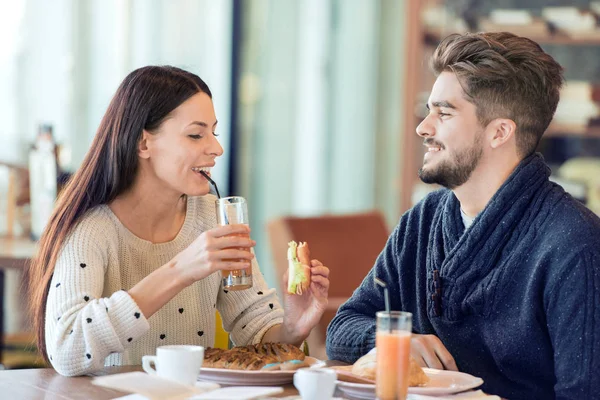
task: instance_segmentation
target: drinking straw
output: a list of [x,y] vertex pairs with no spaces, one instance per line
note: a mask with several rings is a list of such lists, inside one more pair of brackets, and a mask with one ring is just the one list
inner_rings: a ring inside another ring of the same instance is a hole
[[[199,172],[211,183],[215,190],[217,195],[218,199],[222,199],[221,198],[217,185],[210,177],[206,172],[202,171]],[[224,213],[225,225],[228,225],[229,223],[227,215],[227,211],[225,209]]]
[[221,198],[220,194],[219,193],[218,188],[216,184],[209,176],[205,171],[200,171],[201,174],[211,183],[215,190],[219,199]]
[[387,285],[385,282],[380,279],[376,277],[374,277],[374,282],[376,287],[381,286],[382,287],[384,291],[384,295],[385,309],[390,319],[389,330],[391,334],[392,327],[391,320],[391,314],[390,310],[389,295]]

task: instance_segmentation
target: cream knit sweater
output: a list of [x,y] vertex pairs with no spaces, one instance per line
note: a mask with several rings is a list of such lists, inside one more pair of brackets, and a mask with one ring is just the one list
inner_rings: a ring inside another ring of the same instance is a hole
[[186,344],[213,346],[215,337],[215,310],[220,311],[225,329],[231,333],[232,342],[241,345],[259,342],[266,331],[283,320],[283,312],[274,289],[268,289],[255,260],[253,264],[253,288],[234,292],[221,289],[221,273],[215,273],[183,290],[147,321],[127,291],[146,276],[169,261],[192,242],[202,232],[216,226],[214,196],[188,197],[185,222],[175,239],[167,243],[153,244],[139,238],[126,229],[106,205],[98,206],[86,214],[67,239],[58,258],[47,301],[45,328],[48,355],[53,366],[60,374],[70,376],[90,373],[106,366],[141,364],[142,355],[153,354],[159,345]]

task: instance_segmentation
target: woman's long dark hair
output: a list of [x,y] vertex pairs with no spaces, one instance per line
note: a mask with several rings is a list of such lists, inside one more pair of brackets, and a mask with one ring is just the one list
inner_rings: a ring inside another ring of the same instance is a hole
[[64,189],[58,199],[51,217],[40,239],[38,253],[32,261],[28,274],[28,285],[31,295],[31,310],[39,351],[48,363],[45,338],[45,317],[47,297],[57,258],[67,236],[87,211],[99,205],[109,203],[133,184],[138,168],[138,144],[141,139],[143,130],[155,132],[168,115],[181,104],[200,91],[212,97],[209,87],[198,76],[178,68],[167,66],[148,66],[133,71],[126,77],[117,90],[101,122],[92,144],[81,165]]

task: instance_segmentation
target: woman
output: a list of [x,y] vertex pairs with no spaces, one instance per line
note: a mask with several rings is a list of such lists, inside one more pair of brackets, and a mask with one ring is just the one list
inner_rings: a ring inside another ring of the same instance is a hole
[[[267,342],[301,343],[320,319],[325,309],[329,284],[327,268],[313,259],[311,289],[307,295],[286,297],[284,313],[273,289],[268,289],[250,250],[256,244],[251,239],[229,235],[250,232],[246,225],[216,226],[214,196],[209,194],[209,183],[199,170],[209,171],[223,151],[215,136],[217,123],[209,88],[199,77],[176,67],[143,67],[128,75],[118,89],[101,123],[90,149],[81,166],[63,192],[40,242],[39,254],[32,264],[29,284],[33,291],[33,312],[40,351],[59,373],[70,376],[89,373],[109,365],[140,364],[142,355],[154,354],[157,346],[171,344],[214,345],[215,310],[222,314],[224,326],[236,344]],[[254,288],[236,292],[221,290],[220,272],[249,267],[253,269]]]

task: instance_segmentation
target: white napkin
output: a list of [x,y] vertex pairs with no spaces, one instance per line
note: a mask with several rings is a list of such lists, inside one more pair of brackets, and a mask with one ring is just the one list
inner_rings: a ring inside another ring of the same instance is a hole
[[92,384],[117,390],[126,392],[135,393],[135,395],[122,397],[128,400],[139,400],[143,399],[154,400],[181,400],[219,388],[217,384],[205,382],[197,382],[195,386],[190,386],[141,372],[127,372],[129,373],[116,374],[97,377],[92,380]]
[[481,399],[486,400],[501,400],[499,396],[489,395],[480,390],[475,391],[469,391],[451,395],[434,396],[414,394],[408,394],[407,400],[461,400],[466,399],[473,400],[477,400]]
[[[289,396],[282,398],[266,398],[260,400],[303,400],[301,396],[297,395],[292,395],[294,396]],[[337,397],[332,397],[332,398],[328,400],[344,400],[347,398]]]
[[258,387],[254,386],[252,387],[236,386],[234,387],[228,387],[219,389],[195,396],[189,398],[189,400],[223,400],[228,399],[249,400],[263,398],[266,396],[277,394],[283,392],[283,387]]
[[[265,397],[283,392],[283,388],[279,387],[228,387],[209,391],[199,395],[194,395],[185,399],[186,400],[229,400],[231,399],[242,400],[265,399]],[[149,400],[149,398],[138,394],[131,394],[133,395],[124,396],[112,400]],[[295,398],[300,399],[300,397],[296,397]]]

